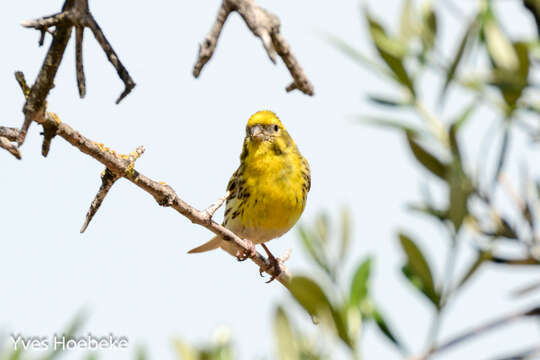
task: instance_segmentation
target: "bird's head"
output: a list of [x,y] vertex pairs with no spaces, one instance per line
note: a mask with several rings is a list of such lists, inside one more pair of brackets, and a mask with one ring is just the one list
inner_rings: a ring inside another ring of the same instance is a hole
[[282,135],[285,130],[281,122],[274,112],[264,110],[255,113],[250,118],[246,127],[246,140],[252,143],[258,143],[267,141],[272,142]]

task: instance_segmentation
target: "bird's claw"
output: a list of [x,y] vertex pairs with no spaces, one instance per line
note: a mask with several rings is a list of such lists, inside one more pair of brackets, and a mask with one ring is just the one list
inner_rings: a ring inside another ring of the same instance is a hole
[[265,283],[269,283],[276,279],[281,273],[281,260],[280,258],[276,258],[272,256],[268,258],[269,262],[270,262],[269,266],[265,269],[261,267],[259,270],[261,278],[262,277],[264,277],[264,272],[266,271],[270,271],[271,269],[271,278]]
[[237,251],[236,256],[237,260],[240,261],[244,261],[250,258],[256,257],[256,253],[255,246],[252,241],[248,240],[244,240],[247,242],[248,248],[247,250],[241,251]]

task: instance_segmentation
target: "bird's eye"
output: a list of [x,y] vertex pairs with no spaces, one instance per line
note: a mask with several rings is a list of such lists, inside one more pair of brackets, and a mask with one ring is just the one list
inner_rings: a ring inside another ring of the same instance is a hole
[[276,133],[279,129],[279,126],[278,125],[274,125],[274,130]]

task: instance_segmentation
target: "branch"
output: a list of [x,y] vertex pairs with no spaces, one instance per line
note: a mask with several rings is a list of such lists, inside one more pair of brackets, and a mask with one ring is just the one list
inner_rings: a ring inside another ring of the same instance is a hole
[[[158,182],[149,178],[135,170],[134,161],[144,151],[141,146],[135,152],[129,155],[121,155],[97,142],[92,141],[62,122],[54,113],[46,112],[44,116],[38,117],[34,120],[46,128],[54,128],[56,134],[81,151],[103,164],[106,168],[105,175],[108,171],[113,181],[108,185],[103,184],[101,188],[108,188],[104,191],[100,189],[88,213],[86,222],[89,222],[99,205],[114,182],[120,178],[125,178],[154,197],[160,206],[171,207],[194,223],[203,226],[231,244],[237,253],[249,253],[251,249],[248,243],[226,228],[212,220],[212,216],[219,206],[225,201],[226,197],[222,198],[205,210],[201,211],[189,205],[178,196],[172,187],[163,182]],[[278,281],[285,285],[290,281],[291,275],[283,264],[279,263],[279,270],[275,271],[273,263],[258,252],[250,259],[271,276],[275,276]],[[17,81],[21,79],[23,75],[19,75]],[[97,207],[94,203],[98,203]]]
[[41,35],[39,44],[42,45],[45,33],[50,32],[49,28],[54,26],[53,39],[35,83],[29,91],[23,110],[25,118],[18,140],[19,146],[23,143],[31,122],[44,116],[44,109],[47,96],[54,84],[54,78],[64,54],[73,27],[76,27],[76,64],[77,80],[80,97],[84,97],[86,92],[82,56],[83,31],[85,27],[89,27],[110,61],[116,69],[119,76],[124,83],[125,89],[117,100],[117,104],[132,90],[135,84],[110,45],[89,10],[88,5],[88,0],[66,0],[61,13],[34,20],[26,21],[21,24],[25,27],[34,28],[40,31]]
[[19,130],[14,128],[0,126],[0,147],[6,150],[18,159],[21,159],[21,155],[16,145],[12,142],[16,141],[19,135]]
[[308,95],[312,96],[314,93],[313,87],[291,50],[289,45],[285,39],[280,33],[280,21],[275,15],[256,5],[254,0],[222,0],[222,3],[213,26],[200,46],[197,60],[193,70],[193,75],[197,78],[205,65],[210,59],[214,52],[224,24],[231,12],[235,11],[239,13],[252,33],[256,36],[260,38],[270,60],[274,63],[276,62],[276,52],[282,58],[288,69],[294,81],[286,88],[287,92],[297,89]]
[[527,317],[540,317],[540,307],[535,307],[525,311],[521,311],[509,314],[500,318],[479,326],[462,334],[463,335],[456,336],[432,348],[427,352],[421,356],[408,358],[410,360],[427,360],[431,355],[445,351],[454,346],[481,334],[507,324],[516,320]]

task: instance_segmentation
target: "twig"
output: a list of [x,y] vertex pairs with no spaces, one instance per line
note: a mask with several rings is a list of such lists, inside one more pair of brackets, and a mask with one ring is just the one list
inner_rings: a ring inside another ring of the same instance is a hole
[[[46,127],[56,127],[56,134],[78,149],[101,163],[113,174],[118,177],[122,177],[127,179],[137,186],[153,196],[160,206],[171,207],[194,223],[206,228],[230,243],[237,252],[247,253],[251,250],[249,245],[230,230],[217,223],[208,216],[208,212],[197,210],[178,197],[174,189],[165,183],[152,180],[134,169],[134,163],[99,143],[92,141],[62,122],[56,117],[44,115],[36,118],[35,121]],[[279,274],[274,274],[274,268],[269,260],[256,251],[251,260],[271,276],[278,275],[276,279],[286,286],[290,280],[291,275],[283,264],[279,263]]]
[[535,307],[528,310],[513,313],[479,326],[460,335],[452,338],[449,340],[444,342],[437,346],[432,348],[424,354],[420,356],[409,358],[416,360],[423,360],[428,359],[431,355],[445,351],[454,346],[473,337],[507,324],[510,322],[526,317],[536,317],[540,316],[540,307]]
[[17,147],[14,143],[10,142],[10,140],[5,137],[0,136],[0,148],[2,148],[8,151],[9,152],[18,159],[20,160],[21,156],[19,151]]
[[8,127],[6,127],[0,126],[0,137],[3,137],[10,141],[16,141],[19,135],[19,129]]
[[213,26],[202,43],[200,44],[198,57],[193,70],[193,75],[197,78],[205,65],[210,59],[214,52],[224,24],[231,12],[235,11],[239,13],[252,33],[256,36],[260,38],[268,56],[274,64],[276,61],[276,52],[282,58],[294,80],[293,83],[286,88],[287,92],[297,89],[310,96],[314,94],[313,86],[309,81],[294,55],[291,51],[289,45],[285,39],[280,33],[280,22],[277,16],[256,5],[255,0],[222,0],[222,3]]
[[497,357],[496,359],[491,359],[494,360],[532,360],[537,359],[540,355],[540,346],[536,346],[527,350],[512,354],[501,357]]
[[230,197],[231,193],[230,191],[227,191],[225,195],[213,203],[206,209],[203,212],[208,219],[211,219],[216,211],[221,207],[226,200]]
[[540,289],[540,281],[536,281],[532,283],[514,290],[511,294],[512,297],[521,297],[529,294],[539,289]]
[[23,26],[37,29],[41,32],[40,45],[42,45],[45,33],[49,32],[49,28],[54,26],[53,40],[43,63],[42,67],[34,84],[30,90],[23,110],[25,118],[18,140],[19,146],[23,143],[29,127],[32,121],[44,116],[45,101],[49,92],[54,85],[54,78],[64,54],[73,27],[76,27],[76,64],[78,88],[80,96],[84,97],[86,91],[82,61],[83,28],[89,27],[110,61],[116,69],[119,76],[124,83],[125,89],[115,103],[119,103],[133,88],[135,84],[111,47],[88,8],[88,0],[66,0],[60,13],[50,16],[23,22]]

